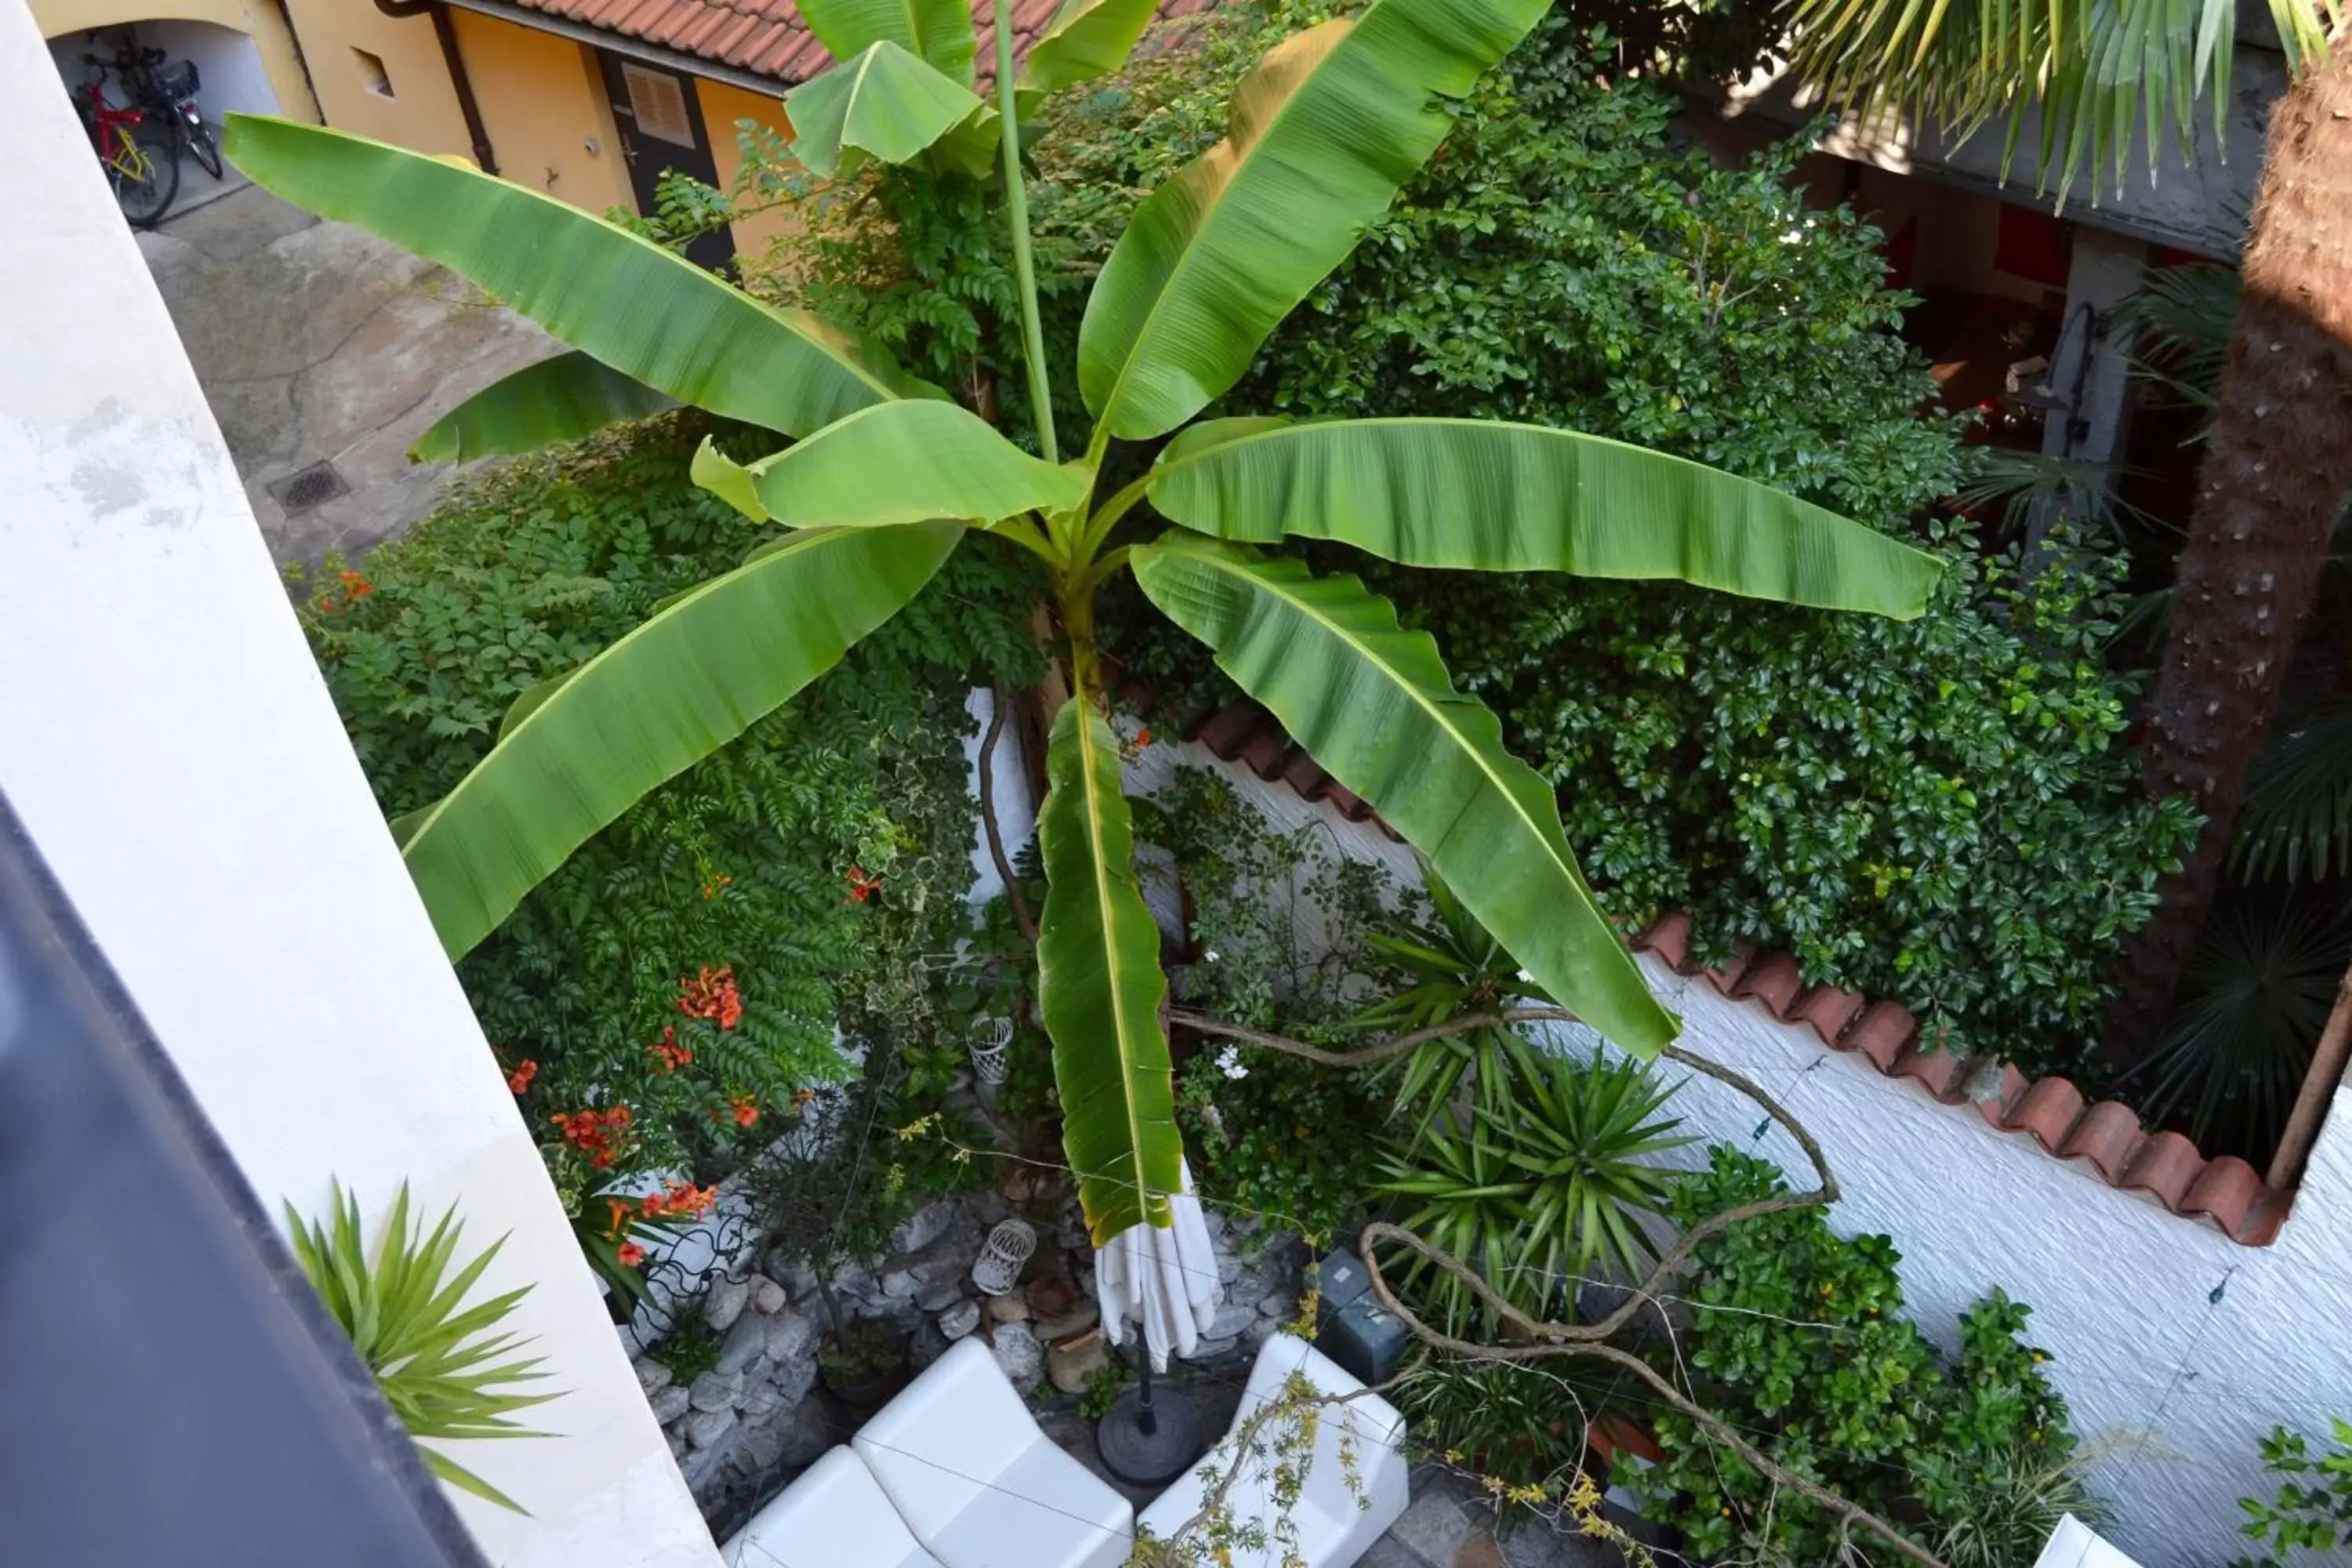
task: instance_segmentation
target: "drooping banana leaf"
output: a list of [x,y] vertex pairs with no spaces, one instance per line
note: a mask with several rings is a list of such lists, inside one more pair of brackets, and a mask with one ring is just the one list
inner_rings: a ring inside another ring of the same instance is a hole
[[797,528],[886,526],[940,517],[994,521],[1034,508],[1058,511],[1076,507],[1085,498],[1088,482],[1078,470],[1045,462],[1021,450],[978,416],[952,403],[909,401],[879,405],[848,416],[781,453],[742,466],[728,458],[706,438],[690,468],[695,480],[754,519]]
[[1118,746],[1107,723],[1082,693],[1065,703],[1051,732],[1047,762],[1049,787],[1036,827],[1048,889],[1038,930],[1039,1006],[1053,1048],[1067,1155],[1077,1178],[1083,1213],[1097,1247],[1132,1224],[1169,1224],[1168,1195],[1181,1189],[1181,1140],[1174,1123],[1170,1057],[1159,1014],[1167,985],[1159,963],[1159,930],[1143,900],[1135,867],[1130,811],[1122,789]]
[[1455,691],[1431,637],[1401,628],[1392,605],[1349,575],[1317,578],[1301,563],[1177,531],[1133,552],[1133,571],[1147,595],[1177,623],[1213,648],[1219,667],[1276,716],[1319,765],[1371,805],[1427,858],[1463,903],[1546,991],[1624,1049],[1653,1057],[1677,1033],[1678,1023],[1654,1000],[1627,951],[1598,906],[1568,847],[1550,785],[1505,749],[1497,719],[1480,703]]
[[[961,126],[993,117],[971,90],[896,43],[882,39],[868,46],[863,52],[784,94],[784,102],[796,134],[791,149],[803,164],[819,176],[833,178],[853,173],[867,155],[891,164],[905,164],[936,144],[950,143],[959,161],[969,158],[979,145],[975,136],[950,137]],[[982,151],[978,172],[985,172],[987,153]]]
[[836,60],[849,61],[877,42],[888,42],[916,56],[960,85],[969,88],[974,80],[975,36],[968,0],[802,0],[797,8],[813,31]]
[[429,427],[408,450],[412,462],[457,462],[488,456],[521,454],[589,436],[614,423],[641,418],[677,406],[677,400],[616,372],[577,350],[560,353],[502,378],[471,396]]
[[687,404],[793,436],[804,436],[860,407],[902,396],[944,397],[944,393],[904,374],[882,351],[802,312],[764,305],[664,247],[554,198],[465,166],[331,129],[268,117],[230,114],[226,153],[256,182],[298,206],[362,228],[463,274],[496,299],[616,372]]
[[1228,139],[1166,183],[1139,206],[1095,282],[1081,325],[1078,379],[1087,407],[1114,437],[1142,440],[1172,430],[1237,381],[1269,332],[1348,253],[1438,144],[1452,121],[1436,100],[1465,93],[1479,73],[1500,60],[1543,14],[1549,0],[1381,0],[1357,20],[1332,20],[1271,49],[1234,95]]
[[404,841],[403,856],[449,956],[459,957],[487,935],[572,852],[653,788],[724,745],[833,666],[849,647],[910,601],[953,550],[963,531],[954,523],[925,522],[899,528],[809,531],[691,592],[596,655],[560,685],[542,683],[520,700],[532,705],[452,792],[415,818]]
[[1793,496],[1695,462],[1580,432],[1505,422],[1433,418],[1342,420],[1299,424],[1245,417],[1207,422],[1186,430],[1165,449],[1150,479],[1148,496],[1163,515],[1197,531],[1234,541],[1273,542],[1286,535],[1341,541],[1384,559],[1415,566],[1496,571],[1553,571],[1605,578],[1671,578],[1751,597],[1911,618],[1920,614],[1943,568],[1939,559]]
[[1045,30],[1033,41],[1016,85],[1023,94],[1036,97],[1120,70],[1154,14],[1157,0],[1064,0]]

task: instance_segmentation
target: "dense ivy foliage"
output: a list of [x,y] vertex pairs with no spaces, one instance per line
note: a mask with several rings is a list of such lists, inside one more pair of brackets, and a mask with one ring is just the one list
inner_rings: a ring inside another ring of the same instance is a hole
[[[916,958],[951,948],[965,924],[974,822],[963,758],[971,684],[1035,679],[1039,658],[1024,624],[1031,587],[1011,552],[961,551],[919,598],[805,695],[650,796],[577,853],[458,972],[575,1209],[596,1220],[595,1191],[634,1172],[687,1167],[706,1179],[726,1169],[812,1086],[845,1076],[835,1023],[856,1042],[897,1049],[942,1001]],[[761,531],[687,479],[699,416],[675,416],[508,467],[461,489],[406,538],[374,552],[357,572],[331,563],[302,601],[312,644],[362,764],[388,816],[429,805],[490,746],[506,709],[527,688],[572,668],[644,618],[661,599],[739,563]]]
[[[2105,662],[2120,563],[2085,550],[2078,570],[2018,588],[2014,561],[1980,559],[1964,530],[1911,521],[1956,487],[1967,462],[1958,423],[1922,410],[1933,386],[1895,332],[1906,300],[1885,289],[1877,234],[1849,210],[1810,211],[1791,185],[1795,143],[1723,170],[1674,145],[1667,92],[1599,74],[1609,46],[1555,18],[1476,89],[1451,139],[1366,242],[1274,337],[1230,406],[1306,415],[1493,416],[1579,428],[1666,449],[1775,484],[1944,552],[1953,567],[1929,615],[1908,624],[1744,602],[1680,585],[1368,571],[1437,637],[1459,681],[1499,710],[1513,745],[1559,784],[1569,834],[1612,911],[1631,922],[1684,907],[1718,954],[1741,935],[1790,948],[1811,978],[1902,999],[1928,1022],[1931,1040],[2084,1075],[2116,937],[2146,920],[2156,878],[2189,838],[2187,812],[2142,800],[2123,734],[2131,684]],[[1139,67],[1126,83],[1069,108],[1049,160],[1040,224],[1082,235],[1111,226],[1105,211],[1211,140],[1244,50],[1213,29],[1196,49]],[[1167,686],[1216,689],[1197,648],[1139,615],[1118,619],[1132,663]]]
[[[1996,1291],[1961,1316],[1958,1358],[1948,1362],[1898,1312],[1903,1301],[1894,1247],[1885,1237],[1836,1237],[1821,1207],[1785,1210],[1736,1225],[1699,1244],[1681,1291],[1693,1311],[1675,1347],[1659,1347],[1660,1370],[1696,1380],[1712,1412],[1786,1466],[1886,1518],[1904,1521],[1924,1542],[1955,1563],[2030,1563],[2065,1510],[2096,1523],[2105,1511],[2078,1484],[2066,1405],[2044,1374],[2045,1353],[2018,1340],[2031,1310]],[[1662,1405],[1649,1413],[1665,1459],[1637,1480],[1655,1520],[1678,1527],[1692,1555],[1796,1568],[1839,1561],[1840,1525],[1815,1504],[1780,1489],[1711,1439],[1689,1416]],[[1684,1228],[1724,1208],[1787,1190],[1775,1166],[1718,1144],[1708,1169],[1679,1185],[1675,1217]]]

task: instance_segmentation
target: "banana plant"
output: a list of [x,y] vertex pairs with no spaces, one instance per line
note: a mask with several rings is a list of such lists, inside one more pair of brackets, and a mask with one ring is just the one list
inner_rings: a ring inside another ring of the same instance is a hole
[[[708,409],[791,438],[771,456],[740,464],[706,443],[695,479],[778,533],[739,567],[682,595],[572,673],[520,699],[492,749],[446,798],[394,826],[406,862],[452,957],[478,942],[575,848],[653,788],[742,733],[912,599],[953,551],[974,544],[1030,552],[1046,570],[1071,690],[1052,728],[1038,835],[1048,886],[1038,933],[1038,991],[1085,1215],[1098,1242],[1138,1222],[1164,1224],[1180,1176],[1157,931],[1141,894],[1095,620],[1101,590],[1121,572],[1413,846],[1538,987],[1631,1052],[1654,1055],[1679,1026],[1651,995],[1570,853],[1550,784],[1506,749],[1496,716],[1454,687],[1435,644],[1352,574],[1318,573],[1276,549],[1286,540],[1330,540],[1405,566],[1679,580],[1741,595],[1902,617],[1919,615],[1941,568],[1937,559],[1801,500],[1683,459],[1556,427],[1432,418],[1318,422],[1199,416],[1241,378],[1265,337],[1349,251],[1448,132],[1449,106],[1528,33],[1549,0],[1384,0],[1276,44],[1235,92],[1228,138],[1145,199],[1097,275],[1075,349],[1090,434],[1077,459],[1062,462],[1051,416],[1015,138],[1021,100],[1118,68],[1150,16],[1151,0],[1066,0],[1017,75],[1005,0],[997,0],[994,114],[971,93],[971,21],[960,0],[803,0],[810,23],[844,64],[801,89],[810,155],[923,163],[956,134],[992,136],[1015,258],[1040,456],[907,374],[876,346],[753,299],[652,243],[530,189],[329,129],[237,116],[228,151],[258,184],[325,216],[358,224],[449,266],[572,346],[532,397],[499,384],[453,417],[476,452],[576,434],[652,396]],[[1157,445],[1141,477],[1107,494],[1100,482],[1113,441]]]

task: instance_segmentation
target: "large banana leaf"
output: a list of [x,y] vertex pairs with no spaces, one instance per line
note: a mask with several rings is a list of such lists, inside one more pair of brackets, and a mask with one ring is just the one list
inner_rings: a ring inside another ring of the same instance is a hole
[[1097,279],[1081,324],[1079,381],[1087,406],[1115,437],[1141,440],[1173,429],[1238,380],[1266,335],[1348,252],[1436,146],[1452,122],[1435,99],[1465,93],[1478,74],[1502,58],[1545,11],[1549,0],[1381,0],[1358,19],[1327,22],[1273,48],[1234,95],[1228,138],[1142,203]]
[[1133,1224],[1169,1224],[1167,1194],[1180,1190],[1181,1140],[1174,1125],[1170,1058],[1160,1016],[1166,985],[1159,963],[1159,930],[1144,901],[1136,870],[1130,812],[1122,790],[1119,750],[1107,723],[1082,692],[1064,704],[1051,732],[1047,762],[1050,787],[1038,816],[1038,837],[1048,886],[1038,936],[1039,1008],[1054,1047],[1055,1077],[1061,1095],[1065,1141],[1087,1221],[1097,1247]]
[[407,456],[415,462],[457,462],[488,456],[525,453],[588,436],[614,423],[643,417],[677,406],[677,400],[616,372],[580,351],[568,351],[516,372],[485,387],[431,426],[411,447]]
[[969,0],[800,0],[798,10],[814,34],[837,60],[849,61],[877,42],[889,42],[917,56],[958,84],[969,88],[974,81],[975,38]]
[[945,395],[901,372],[884,353],[803,312],[763,305],[667,249],[553,198],[450,161],[425,156],[334,130],[273,118],[230,114],[225,151],[242,171],[276,195],[320,215],[354,224],[465,275],[498,300],[618,373],[688,404],[793,436],[804,436],[861,407],[901,396]]
[[781,453],[744,466],[727,458],[706,438],[690,469],[696,481],[753,518],[797,528],[886,526],[940,517],[993,521],[1033,509],[1065,511],[1082,503],[1089,485],[1080,470],[1043,462],[1012,444],[985,421],[953,403],[909,401],[879,405],[851,416]]
[[1162,513],[1186,526],[1229,540],[1272,542],[1286,535],[1338,540],[1391,561],[1415,566],[1502,571],[1545,570],[1606,578],[1672,578],[1752,597],[1910,618],[1919,615],[1943,568],[1938,559],[1817,506],[1696,462],[1573,431],[1498,422],[1428,417],[1296,423],[1246,418],[1207,422],[1183,432],[1165,451],[1150,477],[1149,497]]
[[971,90],[897,44],[885,40],[785,94],[784,100],[794,132],[792,153],[814,174],[828,178],[853,173],[866,155],[891,164],[905,164],[936,143],[953,151],[960,163],[977,153],[981,164],[968,173],[985,173],[993,138],[949,136],[966,122],[992,119],[986,107]]
[[1016,86],[1025,94],[1041,95],[1119,70],[1123,66],[1156,10],[1156,0],[1064,0],[1043,33],[1032,43]]
[[1301,563],[1178,532],[1135,550],[1131,563],[1143,590],[1167,615],[1213,649],[1219,667],[1276,715],[1318,763],[1367,801],[1426,857],[1448,887],[1544,990],[1625,1049],[1653,1057],[1677,1033],[1677,1022],[1654,1000],[1622,943],[1600,910],[1568,847],[1550,786],[1504,747],[1498,721],[1482,704],[1455,691],[1431,637],[1400,628],[1393,607],[1349,575],[1317,579]]
[[926,522],[896,529],[809,531],[684,595],[604,649],[560,683],[544,683],[520,700],[530,706],[446,797],[403,824],[404,857],[449,956],[459,957],[489,932],[575,849],[651,789],[726,744],[834,665],[850,647],[910,601],[953,550],[963,531],[955,523]]

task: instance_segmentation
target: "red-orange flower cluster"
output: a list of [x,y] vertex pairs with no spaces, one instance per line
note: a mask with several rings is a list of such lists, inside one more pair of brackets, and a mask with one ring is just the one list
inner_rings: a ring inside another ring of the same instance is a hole
[[338,573],[338,579],[344,592],[344,597],[339,601],[331,590],[320,594],[313,600],[314,607],[321,613],[331,615],[340,613],[374,592],[374,585],[357,571],[344,570]]
[[616,1156],[615,1142],[619,1135],[628,1130],[633,1121],[630,1108],[624,1103],[601,1111],[592,1108],[571,1113],[556,1113],[550,1119],[569,1142],[589,1153],[593,1166],[609,1169]]
[[760,1113],[751,1096],[745,1095],[730,1100],[732,1119],[739,1127],[748,1128],[758,1121]]
[[879,876],[870,875],[860,866],[853,865],[845,878],[849,889],[848,901],[862,904],[869,900],[881,885],[882,879]]
[[740,1021],[743,1009],[730,964],[714,969],[705,965],[693,979],[681,978],[678,1010],[687,1017],[715,1022],[722,1030],[732,1030]]
[[1134,745],[1139,749],[1147,748],[1152,743],[1154,737],[1153,731],[1148,725],[1139,729],[1134,739]]
[[704,1213],[716,1203],[719,1194],[717,1186],[698,1187],[687,1181],[671,1181],[667,1183],[663,1192],[646,1195],[640,1202],[641,1213],[647,1217],[664,1216],[691,1217]]
[[721,890],[731,884],[732,879],[730,875],[720,873],[714,875],[702,885],[702,897],[707,900],[715,900]]
[[517,1066],[508,1076],[507,1084],[511,1092],[519,1096],[524,1094],[530,1088],[539,1070],[539,1066],[534,1059],[526,1059]]
[[695,1060],[691,1048],[678,1042],[674,1026],[665,1026],[662,1040],[652,1044],[646,1048],[662,1062],[662,1070],[667,1074]]
[[633,1242],[625,1242],[617,1249],[617,1258],[622,1267],[633,1268],[642,1262],[646,1255],[644,1247]]

